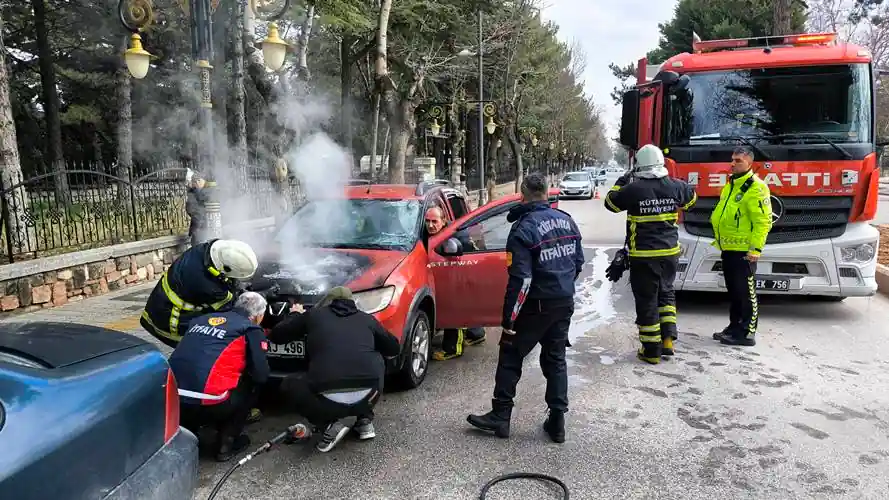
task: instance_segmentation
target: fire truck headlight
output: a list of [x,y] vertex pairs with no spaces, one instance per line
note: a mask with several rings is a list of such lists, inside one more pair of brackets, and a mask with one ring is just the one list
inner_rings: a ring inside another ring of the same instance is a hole
[[841,248],[842,260],[845,262],[862,262],[860,263],[870,262],[875,256],[875,245],[871,243],[866,243],[858,245]]

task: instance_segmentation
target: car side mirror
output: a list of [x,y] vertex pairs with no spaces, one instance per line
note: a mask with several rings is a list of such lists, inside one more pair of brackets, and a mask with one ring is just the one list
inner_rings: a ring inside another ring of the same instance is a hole
[[457,238],[449,238],[439,246],[439,254],[446,256],[462,256],[464,251],[462,243]]

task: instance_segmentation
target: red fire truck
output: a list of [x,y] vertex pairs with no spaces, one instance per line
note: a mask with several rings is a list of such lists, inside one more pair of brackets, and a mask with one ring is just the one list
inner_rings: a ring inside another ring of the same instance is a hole
[[709,217],[729,176],[730,155],[735,147],[744,144],[755,152],[755,171],[771,188],[774,223],[758,267],[757,286],[761,292],[821,296],[839,300],[851,296],[870,296],[876,292],[875,272],[879,233],[869,222],[875,218],[878,199],[879,177],[875,147],[874,71],[868,49],[838,41],[835,33],[704,41],[695,36],[692,53],[676,54],[653,71],[645,59],[639,60],[637,84],[624,94],[620,142],[632,152],[646,144],[655,144],[663,149],[671,175],[695,185],[700,200],[680,221],[681,256],[676,286],[677,290],[724,291],[719,251],[714,247]]

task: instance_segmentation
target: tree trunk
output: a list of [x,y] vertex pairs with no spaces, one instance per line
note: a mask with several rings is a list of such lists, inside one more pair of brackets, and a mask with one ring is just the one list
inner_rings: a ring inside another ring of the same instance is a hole
[[373,184],[377,178],[377,173],[376,160],[379,129],[379,121],[381,109],[381,96],[378,91],[374,96],[374,103],[373,118],[372,135],[370,161],[370,180]]
[[[115,175],[121,179],[132,180],[133,153],[132,138],[131,76],[122,57],[121,56],[116,73],[117,111],[118,111],[116,127],[116,168]],[[121,203],[130,200],[130,190],[136,188],[124,182],[118,182],[118,198]],[[123,36],[121,53],[127,49],[130,36]]]
[[[397,102],[388,102],[387,107],[389,118],[389,125],[391,129],[391,151],[388,159],[389,183],[398,184],[404,184],[407,161],[410,151],[410,139],[416,128],[416,122],[414,110],[415,106],[410,98],[404,98]],[[391,97],[395,97],[394,92],[390,92]]]
[[245,110],[244,65],[244,42],[245,10],[250,10],[246,6],[246,0],[237,0],[233,9],[234,25],[231,30],[232,69],[230,87],[231,97],[229,115],[232,122],[231,163],[235,176],[235,182],[231,185],[236,188],[246,186],[248,158],[247,147],[247,130]]
[[772,0],[773,4],[773,22],[772,35],[778,36],[791,34],[792,26],[792,0]]
[[3,224],[5,232],[7,248],[11,248],[13,254],[19,254],[35,248],[34,232],[29,230],[26,223],[26,210],[31,206],[27,190],[23,187],[9,190],[22,181],[22,174],[18,150],[15,125],[11,107],[7,66],[5,60],[6,48],[3,39],[3,29],[2,9],[0,9],[0,185],[4,191],[0,192],[5,206],[3,212]]
[[71,202],[71,195],[65,170],[60,118],[60,104],[56,86],[56,80],[53,56],[48,37],[49,33],[46,22],[46,9],[45,0],[31,0],[34,14],[34,29],[38,52],[45,120],[47,131],[47,157],[52,169],[56,173],[55,182],[56,203],[67,205]]
[[[393,83],[389,74],[387,56],[387,36],[390,12],[392,5],[392,0],[381,0],[376,37],[376,56],[374,66],[375,82],[374,111],[374,129],[371,160],[371,170],[375,169],[376,152],[378,136],[380,108],[384,100],[387,107],[387,116],[394,92]],[[388,182],[394,182],[392,167],[392,155],[390,158]],[[403,180],[403,168],[399,176]],[[388,123],[393,124],[391,115]],[[395,148],[393,139],[393,153]]]
[[521,147],[517,138],[514,127],[509,127],[508,129],[507,136],[509,145],[515,159],[515,191],[516,193],[520,192],[520,188],[523,180],[524,170]]
[[307,59],[308,47],[313,26],[313,22],[315,14],[315,7],[314,2],[308,2],[306,9],[306,18],[301,28],[299,39],[298,75],[301,82],[308,83],[311,77],[311,73],[308,67]]
[[353,151],[353,131],[352,127],[353,109],[352,98],[351,94],[353,75],[353,63],[351,51],[351,46],[354,42],[354,38],[349,36],[344,36],[340,43],[340,52],[341,62],[340,74],[341,94],[341,109],[340,121],[343,145],[348,151]]

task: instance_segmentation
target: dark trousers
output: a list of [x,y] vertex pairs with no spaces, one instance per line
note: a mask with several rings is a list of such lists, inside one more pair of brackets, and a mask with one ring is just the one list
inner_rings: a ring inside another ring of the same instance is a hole
[[189,398],[189,403],[180,404],[180,419],[182,426],[188,429],[197,436],[200,428],[209,426],[215,428],[217,434],[216,439],[216,448],[220,446],[226,437],[235,438],[242,434],[251,410],[256,404],[258,397],[258,392],[253,382],[243,376],[237,388],[230,391],[229,398],[220,403],[211,405],[191,404],[193,400]]
[[443,334],[442,349],[446,354],[462,354],[464,339],[475,340],[485,337],[485,330],[479,326],[473,328],[457,329],[446,329]]
[[724,279],[730,299],[730,323],[725,332],[737,338],[752,337],[756,334],[758,323],[758,302],[755,284],[755,278],[757,263],[746,260],[746,252],[738,251],[723,251],[721,256]]
[[678,263],[678,256],[651,258],[630,258],[630,282],[636,309],[636,322],[639,332],[640,341],[647,354],[659,357],[661,344],[664,339],[678,339],[676,323],[676,308],[674,284]]
[[[322,428],[339,420],[349,417],[372,420],[374,416],[373,410],[381,395],[382,380],[372,391],[368,396],[356,403],[349,405],[330,400],[311,387],[308,381],[304,379],[288,380],[282,388],[295,412],[307,419],[312,425],[318,428]],[[363,388],[356,387],[355,390]]]
[[568,410],[566,350],[570,323],[574,310],[573,298],[567,299],[537,300],[529,299],[523,305],[515,322],[515,335],[501,335],[498,363],[495,376],[495,385],[492,404],[494,411],[507,416],[511,413],[517,386],[522,374],[523,360],[539,342],[541,347],[540,356],[540,366],[547,383],[545,395],[546,402],[551,410],[563,412]]

